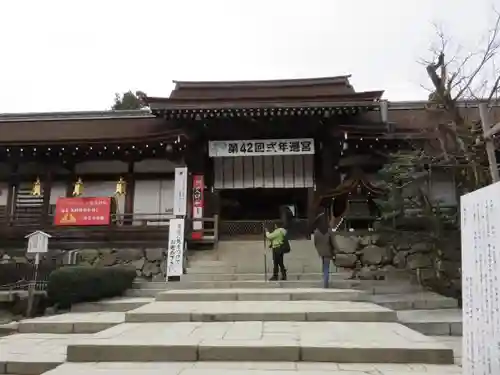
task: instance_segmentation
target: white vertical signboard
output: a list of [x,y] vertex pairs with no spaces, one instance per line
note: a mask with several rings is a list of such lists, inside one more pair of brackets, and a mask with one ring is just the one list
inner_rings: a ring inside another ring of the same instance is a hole
[[187,212],[187,183],[188,171],[187,167],[179,167],[175,169],[174,195],[173,214],[176,216],[185,216]]
[[462,276],[463,320],[463,375],[500,375],[500,183],[496,183],[461,197]]
[[184,243],[184,232],[185,220],[183,219],[178,218],[169,220],[169,236],[168,240],[167,263],[167,270],[166,274],[167,278],[171,276],[181,276],[183,273]]

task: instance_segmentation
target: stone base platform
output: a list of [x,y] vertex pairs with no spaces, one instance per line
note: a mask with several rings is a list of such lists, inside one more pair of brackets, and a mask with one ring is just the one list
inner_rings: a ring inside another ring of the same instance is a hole
[[119,297],[110,299],[93,302],[82,303],[72,306],[71,311],[74,312],[99,312],[103,311],[110,312],[126,312],[140,307],[146,304],[153,302],[155,298],[150,298],[146,297],[128,298]]
[[462,311],[459,309],[437,309],[435,310],[418,310],[398,311],[398,317],[401,323],[412,329],[413,329],[426,335],[431,335],[458,336],[462,336]]
[[18,331],[21,333],[52,333],[56,334],[79,333],[94,333],[99,332],[124,322],[125,320],[125,313],[115,312],[98,312],[96,313],[69,313],[57,315],[28,319],[20,321],[18,325]]
[[163,291],[157,295],[156,300],[159,301],[267,301],[289,301],[293,300],[298,301],[314,300],[319,301],[363,301],[367,300],[368,296],[365,292],[357,290],[345,289],[329,289],[307,288],[285,289],[279,288],[273,289],[269,288],[263,289],[252,289],[248,288],[238,289],[233,288],[231,289],[223,289],[175,290]]
[[198,322],[180,323],[127,323],[119,325],[68,345],[67,354],[67,362],[124,362],[207,361],[288,361],[358,363],[399,363],[454,364],[453,350],[434,340],[397,323],[374,322],[370,323],[364,322],[349,323],[343,322],[220,322],[216,323]]
[[113,363],[67,363],[43,375],[125,375],[221,375],[371,375],[457,375],[462,373],[460,367],[452,365],[426,365],[416,364],[412,365],[400,364],[354,364],[332,363],[300,362],[182,362],[147,363],[117,362]]
[[155,302],[126,313],[125,322],[136,323],[161,322],[225,322],[248,321],[316,321],[363,322],[397,322],[397,315],[394,311],[371,303],[361,302],[333,301],[288,301],[280,304],[273,301],[246,301],[218,302],[214,301],[203,302],[182,301],[184,302]]

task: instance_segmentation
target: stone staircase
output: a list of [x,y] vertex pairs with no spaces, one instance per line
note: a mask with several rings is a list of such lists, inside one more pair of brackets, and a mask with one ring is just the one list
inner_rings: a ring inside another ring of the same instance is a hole
[[[197,254],[190,260],[189,277],[169,284],[137,282],[127,297],[74,306],[70,313],[26,320],[19,323],[16,334],[0,338],[0,374],[95,375],[141,374],[220,375],[325,375],[329,374],[358,375],[460,374],[462,369],[455,364],[460,358],[459,337],[441,336],[459,332],[458,327],[449,322],[447,328],[429,317],[429,311],[456,311],[456,301],[421,289],[402,274],[388,275],[386,280],[348,280],[350,274],[342,271],[332,273],[331,289],[322,289],[317,257],[304,242],[303,249],[293,254],[287,260],[292,280],[279,282],[266,282],[263,270],[252,257],[243,258],[235,253],[228,254],[224,243],[218,251]],[[241,243],[239,252],[246,254],[246,245]],[[421,325],[430,319],[433,326]]]

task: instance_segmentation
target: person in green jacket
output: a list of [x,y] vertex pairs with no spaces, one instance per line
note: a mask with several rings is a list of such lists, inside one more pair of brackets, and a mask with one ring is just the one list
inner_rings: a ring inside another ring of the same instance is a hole
[[286,270],[284,264],[284,253],[285,255],[284,245],[286,241],[286,235],[287,231],[281,225],[275,224],[273,231],[266,230],[266,237],[270,242],[270,247],[272,251],[273,259],[273,274],[270,281],[274,281],[278,280],[278,272],[281,271],[281,280],[287,280],[287,275]]

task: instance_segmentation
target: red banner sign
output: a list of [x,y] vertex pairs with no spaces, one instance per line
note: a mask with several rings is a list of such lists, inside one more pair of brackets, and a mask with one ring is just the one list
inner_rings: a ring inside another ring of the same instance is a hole
[[86,197],[82,198],[58,198],[56,205],[56,211],[54,221],[54,225],[61,226],[93,226],[110,225],[111,204],[111,197]]
[[[193,175],[193,191],[192,195],[193,211],[193,219],[199,219],[203,218],[204,198],[204,175]],[[201,239],[202,237],[203,221],[193,221],[193,226],[192,239]]]

